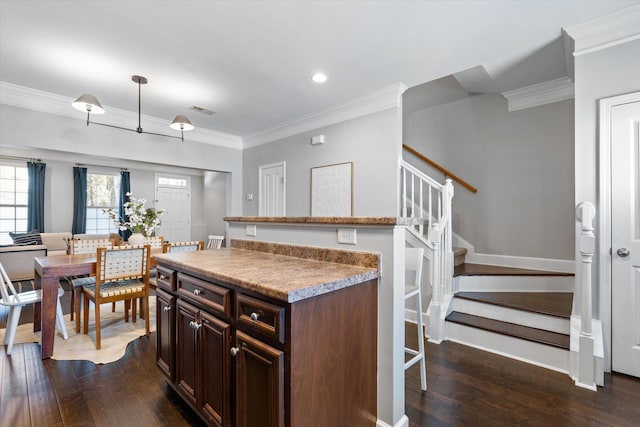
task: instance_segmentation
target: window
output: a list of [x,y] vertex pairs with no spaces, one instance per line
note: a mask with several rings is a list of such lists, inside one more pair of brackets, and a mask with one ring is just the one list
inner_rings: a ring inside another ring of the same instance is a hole
[[118,228],[110,217],[102,211],[109,209],[113,209],[117,214],[119,207],[120,177],[113,174],[87,173],[87,205],[86,228],[86,233],[97,234],[106,234],[118,232]]
[[27,232],[28,177],[27,167],[4,164],[0,166],[0,244],[5,245],[13,243],[8,232]]
[[170,176],[163,176],[157,176],[157,184],[161,186],[184,187],[188,187],[188,179],[184,177]]

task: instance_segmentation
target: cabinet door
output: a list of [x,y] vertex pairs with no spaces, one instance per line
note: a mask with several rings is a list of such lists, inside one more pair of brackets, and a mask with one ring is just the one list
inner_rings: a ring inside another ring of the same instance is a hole
[[158,367],[165,376],[172,382],[175,380],[175,333],[176,329],[175,322],[175,297],[158,289],[156,292],[157,304],[156,302],[157,335],[156,358]]
[[279,427],[284,425],[284,356],[283,352],[245,334],[237,330],[236,335],[237,362],[236,379],[236,406],[237,426],[242,427]]
[[231,426],[231,399],[230,392],[231,388],[230,355],[231,326],[227,323],[216,318],[204,312],[200,312],[200,322],[202,326],[199,330],[198,343],[201,364],[199,377],[201,381],[200,386],[200,400],[198,405],[210,424],[220,427]]
[[197,367],[198,361],[196,336],[198,331],[194,326],[197,322],[198,310],[189,304],[182,301],[178,300],[176,305],[177,311],[176,331],[177,335],[176,362],[176,385],[183,395],[191,404],[196,405],[196,392],[198,377]]

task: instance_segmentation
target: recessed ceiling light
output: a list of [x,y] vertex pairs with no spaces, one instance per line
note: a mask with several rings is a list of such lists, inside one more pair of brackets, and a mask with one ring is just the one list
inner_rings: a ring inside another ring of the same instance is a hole
[[327,80],[327,76],[323,73],[317,73],[312,76],[312,80],[317,83],[322,83],[326,81]]

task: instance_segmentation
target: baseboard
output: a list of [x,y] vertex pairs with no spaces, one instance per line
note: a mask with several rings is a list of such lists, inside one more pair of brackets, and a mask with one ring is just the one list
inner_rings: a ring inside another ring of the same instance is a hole
[[378,419],[376,423],[376,427],[408,427],[409,425],[409,420],[407,416],[403,415],[399,421],[394,425],[393,426],[379,419]]
[[540,270],[575,274],[575,260],[566,260],[513,256],[475,253],[470,251],[466,254],[465,262],[475,264],[493,265],[498,266],[519,268]]

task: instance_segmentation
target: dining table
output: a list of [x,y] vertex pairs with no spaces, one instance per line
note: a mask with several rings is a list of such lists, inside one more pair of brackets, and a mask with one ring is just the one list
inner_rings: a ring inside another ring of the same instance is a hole
[[[63,255],[47,257],[34,257],[34,284],[36,289],[41,289],[42,295],[41,303],[36,303],[34,309],[34,332],[41,331],[41,358],[46,359],[52,356],[54,347],[56,316],[56,306],[58,299],[58,290],[61,278],[83,275],[96,275],[96,254],[76,254],[72,255]],[[162,253],[162,248],[151,248],[151,255]],[[150,260],[150,266],[154,266],[156,262],[153,256]]]
[[49,358],[53,355],[56,321],[56,310],[58,298],[58,290],[61,278],[82,275],[95,275],[96,269],[96,254],[76,254],[34,258],[34,284],[37,289],[41,289],[42,295],[41,302],[34,305],[34,331],[41,331],[41,359]]

